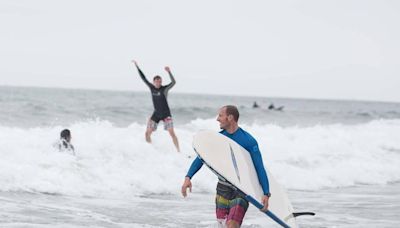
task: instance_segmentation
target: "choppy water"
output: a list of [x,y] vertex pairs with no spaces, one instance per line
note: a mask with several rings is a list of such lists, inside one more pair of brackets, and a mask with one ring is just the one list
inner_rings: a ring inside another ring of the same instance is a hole
[[[62,125],[69,125],[76,122],[83,122],[95,119],[107,120],[117,126],[125,127],[133,123],[143,123],[151,115],[153,108],[151,101],[150,93],[80,90],[4,87],[0,87],[0,126],[36,127]],[[176,94],[172,91],[169,95],[170,105],[175,122],[179,125],[186,124],[197,119],[212,119],[216,117],[218,107],[228,104],[237,105],[240,109],[242,123],[251,124],[276,124],[282,126],[313,126],[317,124],[348,124],[363,123],[378,119],[400,119],[400,104],[396,103],[320,100],[310,100],[275,98],[225,96],[182,94]],[[268,110],[268,106],[272,103],[277,107],[284,106],[284,112]],[[260,105],[260,109],[252,109],[254,100]]]
[[[311,210],[317,213],[317,218],[302,218],[299,222],[302,227],[399,227],[400,221],[396,216],[399,212],[400,176],[400,104],[371,102],[310,100],[178,94],[170,93],[169,100],[183,154],[177,154],[167,133],[160,129],[153,136],[154,143],[150,145],[144,142],[145,123],[152,111],[150,95],[145,93],[31,88],[0,87],[0,227],[77,227],[81,226],[104,227],[211,227],[215,225],[213,199],[216,177],[204,167],[194,178],[194,192],[189,199],[183,201],[179,194],[183,178],[191,162],[188,156],[194,156],[191,146],[192,136],[200,129],[219,129],[215,118],[218,108],[225,104],[234,104],[240,107],[242,127],[254,135],[258,141],[267,167],[272,171],[279,182],[287,188],[296,210]],[[57,152],[52,146],[62,128],[71,128],[77,157]],[[263,227],[269,221],[253,208],[246,216],[245,227]],[[284,112],[267,110],[267,106],[272,102],[277,106],[285,105]],[[255,100],[260,106],[258,110],[250,107]]]

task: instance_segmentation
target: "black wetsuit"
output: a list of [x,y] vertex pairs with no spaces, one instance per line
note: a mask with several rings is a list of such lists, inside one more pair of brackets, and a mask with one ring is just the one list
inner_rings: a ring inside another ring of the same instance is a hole
[[169,74],[171,81],[168,85],[162,86],[158,89],[152,84],[148,81],[143,73],[138,66],[137,68],[140,76],[145,83],[150,89],[152,95],[152,99],[154,108],[154,111],[150,119],[157,123],[161,120],[163,120],[168,117],[171,117],[171,113],[168,105],[167,98],[168,92],[176,83],[176,82],[172,74],[169,71]]
[[66,151],[72,154],[73,155],[75,155],[74,146],[69,142],[65,139],[63,138],[61,138],[59,142],[57,144],[59,151],[64,152],[62,151]]

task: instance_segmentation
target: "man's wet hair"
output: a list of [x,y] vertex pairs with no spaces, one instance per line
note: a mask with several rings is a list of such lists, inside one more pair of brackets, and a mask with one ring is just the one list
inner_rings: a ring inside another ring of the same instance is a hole
[[60,136],[61,139],[66,139],[71,137],[71,133],[69,129],[65,129],[61,131]]
[[226,113],[228,116],[231,115],[233,116],[235,121],[238,122],[239,116],[239,112],[236,106],[232,105],[228,105],[224,106],[224,107],[226,111]]
[[163,79],[158,75],[157,75],[153,77],[153,81],[157,80],[158,79],[162,80],[160,79]]

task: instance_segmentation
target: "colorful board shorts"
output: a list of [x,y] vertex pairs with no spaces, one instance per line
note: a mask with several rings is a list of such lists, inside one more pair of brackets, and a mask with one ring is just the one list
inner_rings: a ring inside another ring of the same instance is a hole
[[[173,122],[172,117],[169,116],[163,119],[162,120],[164,124],[164,130],[169,130],[167,129],[173,128]],[[157,130],[158,122],[157,120],[157,122],[152,119],[149,119],[147,126],[148,129],[153,129],[151,130],[155,131]]]
[[248,201],[239,196],[230,200],[225,198],[220,195],[216,194],[216,216],[218,221],[221,222],[225,221],[227,223],[232,220],[236,222],[240,225],[241,225],[244,217],[249,205]]

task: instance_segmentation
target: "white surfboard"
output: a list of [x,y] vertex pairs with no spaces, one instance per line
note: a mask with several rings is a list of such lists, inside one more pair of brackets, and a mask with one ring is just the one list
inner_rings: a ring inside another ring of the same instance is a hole
[[[262,187],[259,183],[256,171],[249,152],[234,141],[227,137],[217,132],[206,130],[198,132],[194,137],[193,142],[193,148],[203,162],[214,172],[236,187],[240,191],[245,195],[247,200],[258,208],[262,208],[261,199],[263,195]],[[266,169],[269,182],[270,191],[272,195],[269,200],[269,209],[266,213],[269,217],[282,226],[285,227],[298,228],[293,212],[293,208],[284,189],[275,181],[270,172]]]

